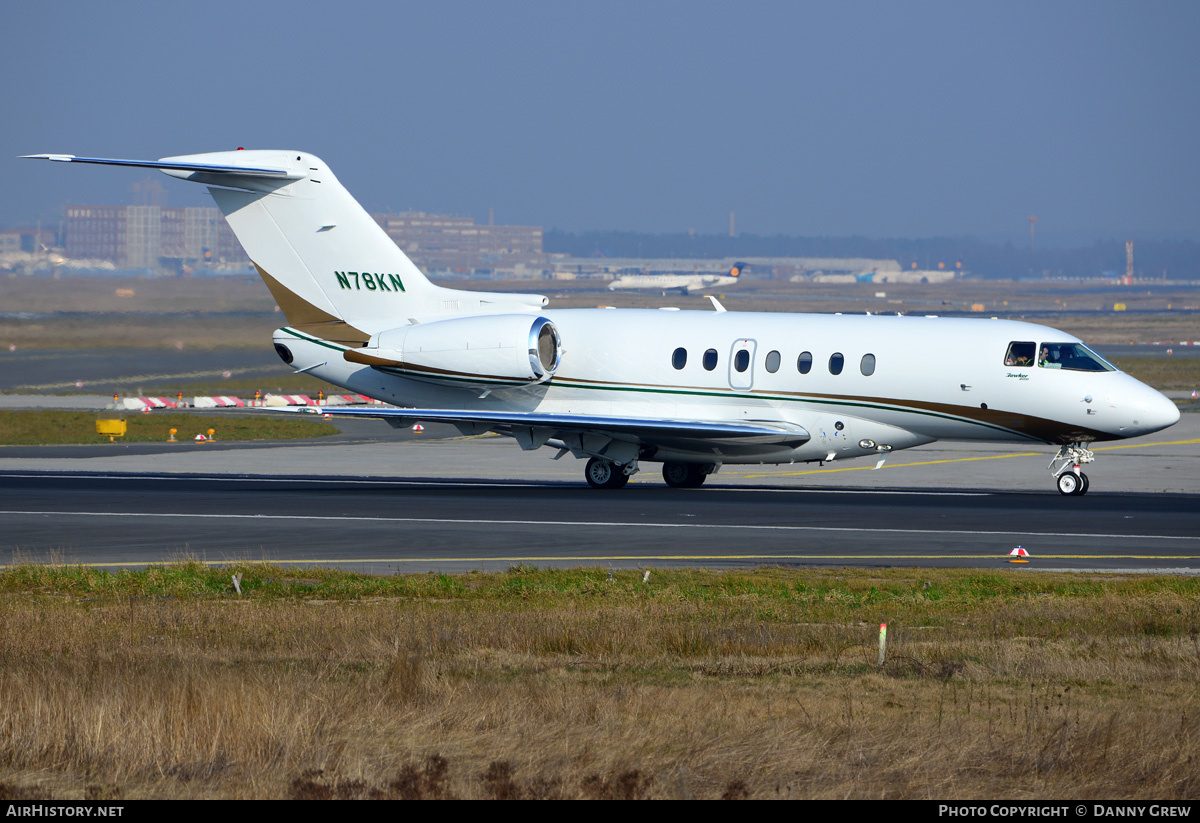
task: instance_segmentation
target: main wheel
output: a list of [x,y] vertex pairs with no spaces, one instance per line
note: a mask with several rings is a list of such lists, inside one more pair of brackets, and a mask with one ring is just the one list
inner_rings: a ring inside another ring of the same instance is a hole
[[1068,471],[1059,475],[1057,479],[1057,487],[1061,494],[1066,495],[1075,495],[1082,494],[1086,481],[1082,475],[1077,475],[1073,472]]
[[585,466],[585,476],[587,481],[593,488],[604,489],[620,489],[628,483],[629,477],[620,467],[610,461],[592,457]]
[[1078,495],[1083,495],[1087,493],[1090,487],[1090,482],[1086,474],[1080,472],[1079,477],[1081,481],[1080,489],[1075,493]]
[[663,466],[662,474],[665,481],[668,485],[677,488],[696,488],[703,484],[708,474],[703,465],[675,462],[666,462]]

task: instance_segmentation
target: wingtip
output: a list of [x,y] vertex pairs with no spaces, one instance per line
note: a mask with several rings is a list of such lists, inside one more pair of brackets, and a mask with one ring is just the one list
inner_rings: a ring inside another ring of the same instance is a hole
[[76,156],[68,154],[33,154],[18,156],[18,159],[41,159],[53,161],[66,162],[73,160]]

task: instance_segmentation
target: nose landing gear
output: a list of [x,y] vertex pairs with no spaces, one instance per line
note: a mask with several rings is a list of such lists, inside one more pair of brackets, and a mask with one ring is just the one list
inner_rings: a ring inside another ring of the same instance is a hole
[[1071,443],[1062,446],[1051,462],[1048,468],[1052,469],[1060,494],[1071,496],[1081,496],[1088,491],[1090,484],[1086,474],[1079,469],[1081,465],[1094,462],[1094,453],[1083,443]]

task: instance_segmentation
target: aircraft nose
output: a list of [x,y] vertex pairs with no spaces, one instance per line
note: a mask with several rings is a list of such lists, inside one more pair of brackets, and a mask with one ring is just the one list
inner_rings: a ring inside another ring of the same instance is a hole
[[1169,427],[1180,420],[1180,412],[1175,403],[1162,394],[1151,389],[1147,393],[1142,408],[1139,412],[1138,427],[1147,433],[1158,431]]

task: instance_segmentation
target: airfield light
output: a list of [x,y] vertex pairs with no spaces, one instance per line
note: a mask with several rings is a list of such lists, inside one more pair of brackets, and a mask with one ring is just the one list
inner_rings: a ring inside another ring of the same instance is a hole
[[177,442],[176,437],[177,432],[177,428],[170,428],[169,433],[168,442]]

